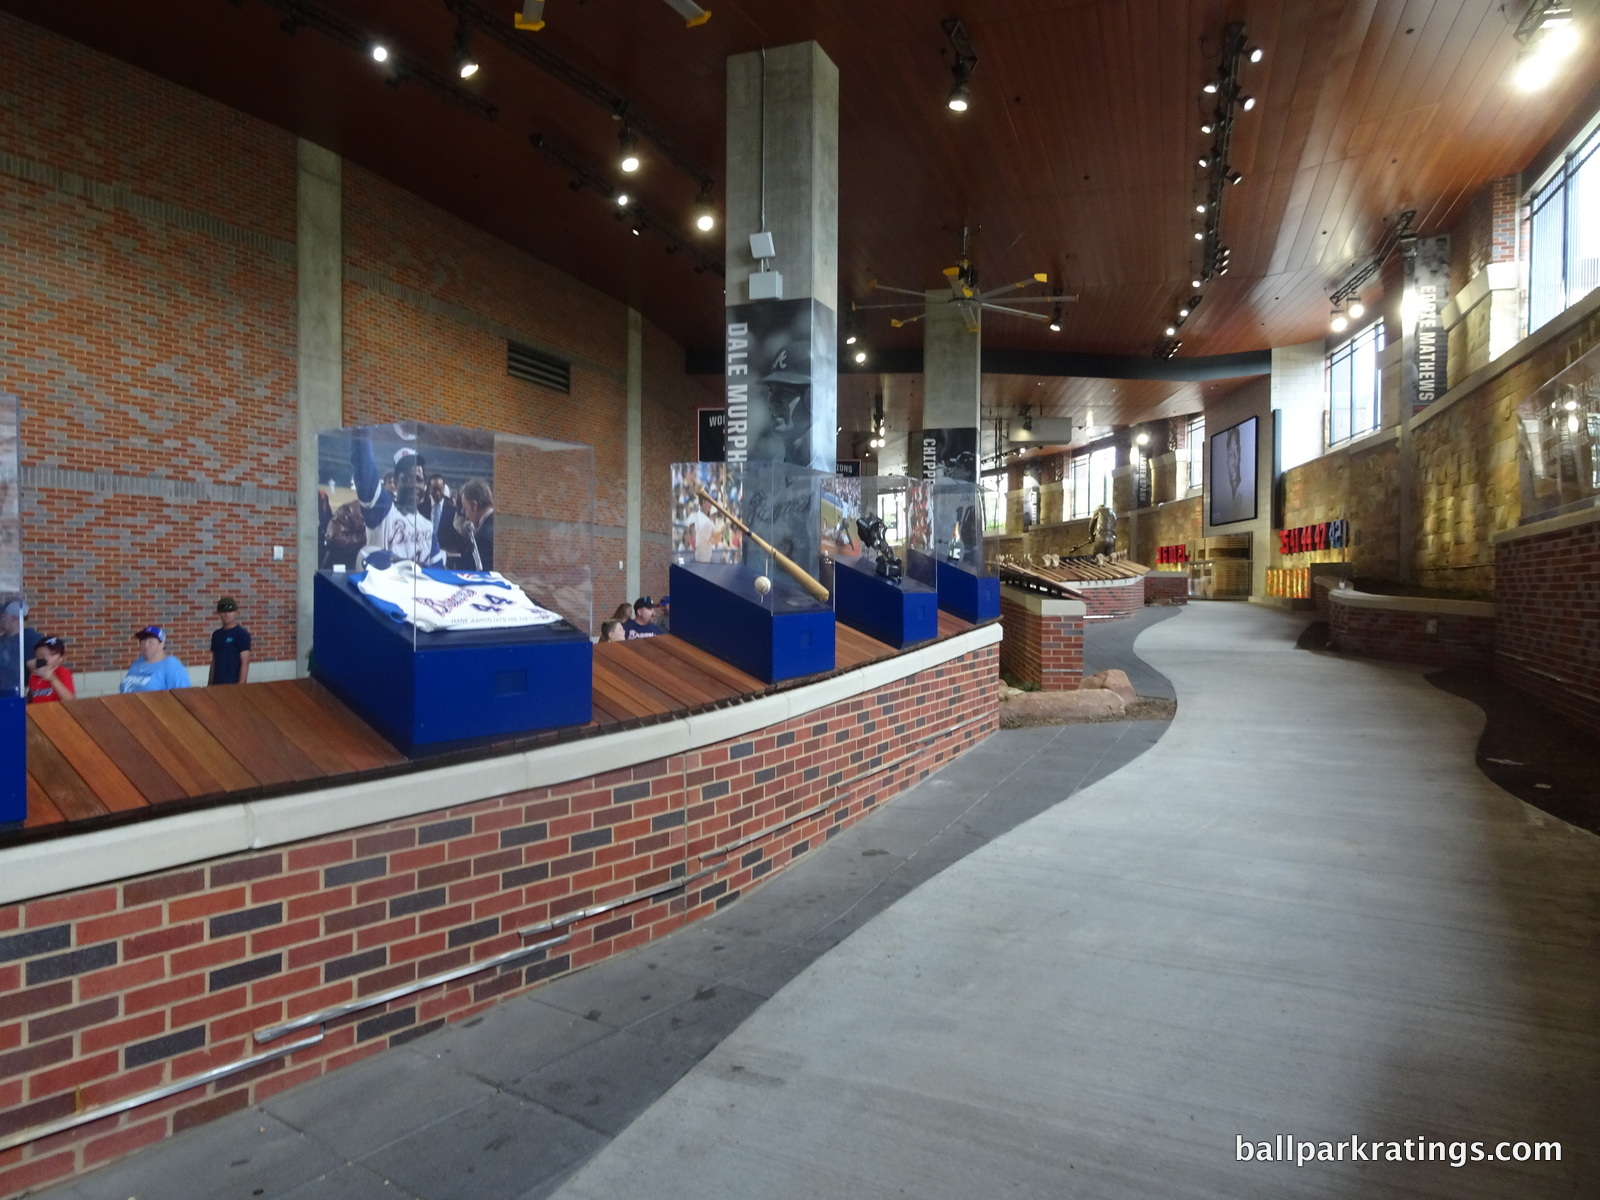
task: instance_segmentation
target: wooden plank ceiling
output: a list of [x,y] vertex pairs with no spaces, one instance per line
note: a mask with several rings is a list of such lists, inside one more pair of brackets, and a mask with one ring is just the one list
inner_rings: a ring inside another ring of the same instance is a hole
[[[634,102],[717,177],[723,171],[724,61],[729,54],[815,37],[841,68],[841,296],[865,301],[871,278],[915,288],[937,284],[964,222],[977,226],[976,260],[990,282],[1046,270],[1080,294],[1060,335],[1011,317],[985,320],[989,345],[1148,355],[1193,273],[1202,83],[1215,68],[1223,25],[1241,19],[1265,61],[1245,68],[1245,86],[1260,102],[1237,122],[1232,160],[1246,180],[1228,193],[1223,230],[1234,264],[1184,329],[1182,355],[1243,351],[1319,338],[1326,328],[1326,292],[1377,242],[1386,215],[1415,207],[1424,233],[1448,228],[1482,181],[1522,169],[1600,76],[1600,37],[1591,33],[1561,78],[1532,96],[1511,88],[1515,20],[1525,1],[1468,0],[905,0],[717,1],[709,24],[689,30],[662,0],[551,0],[541,43]],[[310,29],[288,37],[266,0],[169,0],[158,7],[117,0],[0,0],[5,8],[322,143],[639,309],[685,345],[717,345],[722,282],[650,237],[632,237],[595,193],[570,191],[565,176],[530,150],[528,134],[544,131],[608,174],[616,156],[616,125],[602,109],[484,37],[474,43],[484,68],[469,86],[499,107],[493,122],[411,83],[391,89],[368,59]],[[315,0],[408,54],[448,72],[454,17],[441,0]],[[688,228],[695,186],[645,145],[645,167],[629,188]],[[970,112],[953,115],[942,103],[951,83],[942,18],[962,16],[979,54]],[[891,331],[880,314],[865,330],[875,345],[917,345],[920,327]],[[702,242],[721,258],[721,229]]]

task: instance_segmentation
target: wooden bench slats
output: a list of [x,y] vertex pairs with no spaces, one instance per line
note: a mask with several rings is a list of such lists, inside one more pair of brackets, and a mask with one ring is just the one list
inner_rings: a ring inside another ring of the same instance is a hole
[[664,646],[654,644],[664,639],[641,639],[628,647],[630,652],[647,660],[665,672],[690,684],[713,703],[733,699],[741,694],[737,689],[673,654]]
[[243,767],[262,784],[278,784],[321,777],[321,773],[313,762],[292,745],[280,731],[255,719],[252,710],[240,711],[239,701],[220,696],[226,687],[180,689],[169,693],[190,712]]
[[308,759],[322,776],[335,776],[352,773],[356,769],[336,744],[332,723],[320,725],[307,720],[267,684],[255,687],[242,687],[229,694],[229,698],[252,707],[261,721],[274,728]]
[[326,720],[340,731],[341,747],[346,756],[363,768],[399,765],[406,761],[405,756],[373,729],[360,719],[347,705],[324,686],[313,679],[304,678],[267,685],[281,689],[290,697],[298,696],[313,706],[319,721]]
[[[700,688],[683,674],[676,674],[664,670],[635,646],[617,644],[609,645],[596,645],[596,661],[605,661],[615,670],[626,673],[641,682],[647,684],[666,697],[674,708],[693,708],[712,703],[716,698]],[[658,639],[639,639],[639,644]]]
[[28,705],[26,712],[30,723],[43,732],[108,812],[134,811],[148,807],[149,802],[118,766],[73,717],[66,702]]
[[765,693],[770,686],[679,638],[667,636],[654,639],[659,648],[723,681],[735,689],[736,693],[744,695],[757,695]]
[[29,720],[26,726],[28,773],[67,821],[84,820],[105,815],[109,810],[35,722]]
[[604,696],[608,702],[619,705],[633,717],[646,717],[660,715],[671,710],[670,702],[654,700],[642,689],[610,669],[600,660],[594,662],[593,687]]
[[128,702],[111,710],[133,730],[135,722],[153,726],[153,737],[175,758],[184,760],[189,769],[201,780],[213,784],[206,793],[252,790],[261,783],[169,692],[131,693],[118,699]]
[[151,805],[157,805],[181,800],[193,794],[163,766],[157,756],[136,737],[110,710],[103,699],[81,699],[71,703],[71,716],[118,766]]
[[27,812],[24,827],[30,829],[39,828],[63,823],[64,817],[48,795],[30,774],[26,780]]

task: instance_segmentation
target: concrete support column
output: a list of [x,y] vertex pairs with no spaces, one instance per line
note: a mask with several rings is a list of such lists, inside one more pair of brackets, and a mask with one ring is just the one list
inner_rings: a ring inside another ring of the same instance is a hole
[[642,498],[642,419],[643,331],[641,314],[630,308],[628,312],[626,406],[626,455],[625,590],[630,603],[641,594]]
[[296,674],[304,674],[312,640],[313,580],[317,566],[318,524],[317,433],[342,426],[342,164],[338,155],[302,139],[297,148],[297,399]]
[[[838,145],[838,71],[818,45],[809,42],[730,57],[728,64],[726,247],[727,461],[783,461],[832,473],[836,466]],[[758,259],[752,252],[751,235],[769,233],[774,254]]]
[[979,470],[981,411],[981,310],[973,308],[970,315],[962,306],[952,303],[948,287],[925,292],[924,345],[924,392],[921,436],[912,439],[912,473],[928,478],[939,477],[977,481]]

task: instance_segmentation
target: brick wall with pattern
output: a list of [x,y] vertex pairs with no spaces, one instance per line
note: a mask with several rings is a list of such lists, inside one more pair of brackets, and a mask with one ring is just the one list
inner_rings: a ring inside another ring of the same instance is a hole
[[57,1180],[474,1013],[498,998],[644,943],[727,904],[994,731],[996,648],[991,646],[890,685],[747,735],[656,762],[264,851],[0,908],[0,1137],[238,1060],[259,1049],[250,1037],[268,1026],[455,969],[526,944],[518,931],[664,884],[669,891],[565,926],[570,939],[502,969],[487,969],[330,1022],[320,1044],[232,1077],[0,1154],[0,1197]]

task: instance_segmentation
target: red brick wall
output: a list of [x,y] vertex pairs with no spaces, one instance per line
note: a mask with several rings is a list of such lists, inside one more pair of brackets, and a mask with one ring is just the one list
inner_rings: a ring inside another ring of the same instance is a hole
[[1517,224],[1519,217],[1519,176],[1512,175],[1488,180],[1469,203],[1463,216],[1452,231],[1451,295],[1455,294],[1490,263],[1512,262],[1516,260]]
[[[1443,667],[1466,663],[1486,664],[1494,652],[1496,623],[1489,618],[1407,611],[1391,611],[1330,602],[1330,643],[1340,651],[1365,657]],[[1426,623],[1436,621],[1435,631],[1429,634]]]
[[285,1060],[0,1155],[0,1197],[59,1179],[463,1017],[539,981],[631,948],[721,907],[996,729],[996,649],[991,646],[881,689],[737,739],[653,763],[278,848],[0,908],[0,1136],[239,1059],[254,1051],[249,1035],[267,1026],[523,946],[515,930],[699,871],[700,856],[840,795],[839,805],[732,853],[723,869],[675,893],[578,922],[571,940],[521,968],[484,972],[355,1014],[329,1027],[322,1043]]
[[[26,467],[35,472],[24,492],[25,572],[37,628],[68,637],[72,665],[81,670],[121,669],[134,657],[131,632],[147,622],[167,625],[171,650],[191,665],[205,662],[216,596],[239,595],[259,660],[292,658],[295,621],[296,139],[283,131],[5,14],[0,14],[0,287],[8,301],[0,336],[0,389],[21,396]],[[414,419],[585,442],[596,446],[597,487],[596,612],[625,600],[624,558],[627,308],[348,162],[344,167],[345,423]],[[645,591],[666,588],[666,463],[693,455],[693,407],[714,402],[704,385],[683,375],[683,350],[647,323],[644,337]],[[572,395],[562,395],[505,375],[506,336],[533,342],[573,361]],[[136,493],[159,484],[232,488],[221,499]],[[106,472],[129,480],[109,490],[37,471]]]
[[[0,13],[0,166],[0,290],[6,295],[6,319],[0,326],[0,389],[20,396],[25,468],[104,472],[137,482],[152,477],[192,484],[245,485],[291,493],[294,487],[295,389],[295,140],[288,134]],[[90,670],[125,666],[135,656],[131,633],[146,622],[166,624],[179,657],[200,662],[218,592],[245,597],[260,658],[288,657],[293,633],[293,565],[272,562],[271,545],[294,546],[293,507],[119,494],[57,486],[24,488],[25,583],[35,602],[31,625],[68,637],[73,665]]]
[[1145,577],[1138,577],[1125,582],[1112,585],[1083,587],[1079,589],[1079,594],[1086,606],[1089,618],[1117,618],[1129,616],[1141,610],[1146,602]]
[[1015,682],[1035,685],[1042,690],[1075,690],[1080,686],[1083,674],[1083,645],[1082,618],[1075,616],[1043,616],[1012,600],[1002,591],[1001,616],[1004,635],[1000,651],[1000,666]]
[[1186,604],[1188,597],[1188,577],[1186,572],[1153,572],[1144,576],[1145,604],[1163,603]]
[[1600,731],[1600,523],[1593,523],[1499,544],[1496,549],[1496,619],[1495,670],[1499,677],[1536,693],[1556,709]]

